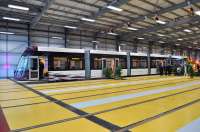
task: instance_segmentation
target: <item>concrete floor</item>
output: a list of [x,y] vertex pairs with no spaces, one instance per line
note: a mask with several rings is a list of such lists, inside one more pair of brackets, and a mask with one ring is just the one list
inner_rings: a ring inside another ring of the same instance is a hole
[[91,132],[126,131],[143,132],[171,132],[175,131],[184,132],[200,132],[200,78],[191,79],[187,77],[173,77],[148,76],[146,77],[135,77],[127,78],[124,80],[96,80],[84,81],[68,82],[37,84],[22,85],[10,80],[0,80],[0,103],[1,107],[0,116],[0,131],[5,132],[9,130],[15,131],[48,132],[80,132],[78,131]]

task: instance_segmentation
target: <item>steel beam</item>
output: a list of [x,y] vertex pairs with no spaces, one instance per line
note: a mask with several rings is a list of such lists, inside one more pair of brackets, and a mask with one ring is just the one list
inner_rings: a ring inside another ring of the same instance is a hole
[[[185,2],[182,2],[178,4],[176,4],[172,6],[168,7],[154,13],[150,13],[143,16],[140,16],[136,18],[132,19],[128,22],[132,23],[131,22],[137,23],[137,22],[145,20],[145,16],[148,18],[155,16],[155,14],[160,15],[165,13],[170,12],[174,10],[182,8],[188,6],[188,2],[187,1],[183,1]],[[200,0],[190,0],[190,4],[196,4],[194,3],[200,2]],[[123,24],[121,24],[114,28],[115,29],[120,28],[124,26],[124,22]]]
[[176,21],[172,21],[165,25],[153,26],[149,28],[145,29],[142,29],[138,31],[133,33],[134,32],[132,32],[121,34],[122,36],[126,36],[127,38],[132,36],[144,34],[144,33],[155,32],[159,30],[162,30],[166,28],[172,28],[179,25],[183,25],[184,24],[193,22],[194,23],[196,21],[200,21],[200,16],[195,16],[191,17],[183,18],[181,19]]
[[35,26],[40,20],[45,13],[55,1],[56,0],[46,0],[45,6],[43,7],[42,8],[39,14],[34,18],[33,19],[31,22],[31,27]]

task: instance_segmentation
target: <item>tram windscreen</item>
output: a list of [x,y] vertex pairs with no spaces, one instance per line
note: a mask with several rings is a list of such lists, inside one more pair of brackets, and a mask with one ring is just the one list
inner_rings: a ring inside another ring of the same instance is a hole
[[15,71],[14,76],[16,79],[22,80],[28,78],[28,56],[22,56],[19,61],[18,65]]

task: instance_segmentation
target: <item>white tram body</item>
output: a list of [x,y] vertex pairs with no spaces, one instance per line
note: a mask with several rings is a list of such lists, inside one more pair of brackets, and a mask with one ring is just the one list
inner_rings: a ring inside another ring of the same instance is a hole
[[103,69],[107,67],[114,67],[119,64],[122,66],[122,76],[130,76],[158,74],[157,70],[158,68],[158,63],[163,60],[169,60],[174,62],[185,59],[181,56],[175,56],[155,54],[150,54],[149,56],[145,53],[135,53],[125,52],[109,51],[97,50],[77,49],[65,48],[43,47],[29,47],[24,51],[16,69],[14,75],[16,79],[21,80],[39,80],[40,72],[40,61],[42,61],[44,65],[44,69],[42,74],[46,77],[51,81],[66,80],[79,80],[87,78],[87,79],[98,78],[103,78]]

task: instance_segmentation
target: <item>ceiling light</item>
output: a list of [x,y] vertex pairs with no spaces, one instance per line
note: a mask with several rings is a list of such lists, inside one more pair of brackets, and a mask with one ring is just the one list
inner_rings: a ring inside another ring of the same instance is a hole
[[137,39],[143,40],[145,38],[139,38]]
[[184,31],[189,33],[192,32],[192,31],[188,29],[184,29]]
[[0,32],[0,34],[6,34],[11,35],[15,33],[10,32]]
[[99,43],[99,41],[93,40],[95,41],[91,41],[94,43]]
[[114,36],[118,35],[118,34],[111,32],[106,33],[110,35],[116,35]]
[[110,5],[108,6],[107,7],[107,8],[117,11],[121,12],[122,10],[123,12],[123,9]]
[[180,38],[176,40],[183,41],[181,40],[184,40]]
[[163,24],[163,25],[167,23],[165,21],[157,20],[156,19],[156,23]]
[[119,45],[124,46],[127,45],[123,43]]
[[127,29],[135,31],[139,29],[137,29],[132,27],[128,27]]
[[195,11],[195,14],[200,16],[200,11]]
[[180,46],[180,44],[175,44],[176,46]]
[[161,37],[162,37],[166,35],[160,34],[156,34]]
[[28,11],[29,9],[30,8],[22,6],[14,5],[9,4],[8,7],[11,8],[22,10]]
[[163,41],[159,41],[159,43],[166,43]]
[[95,22],[95,20],[93,19],[85,18],[81,18],[81,20],[91,22]]
[[50,38],[55,39],[61,39],[62,40],[64,38],[60,37],[58,37],[54,36]]
[[21,20],[17,18],[5,17],[1,17],[5,20],[18,21],[19,21]]
[[65,28],[76,29],[77,29],[77,27],[71,26],[64,26]]

